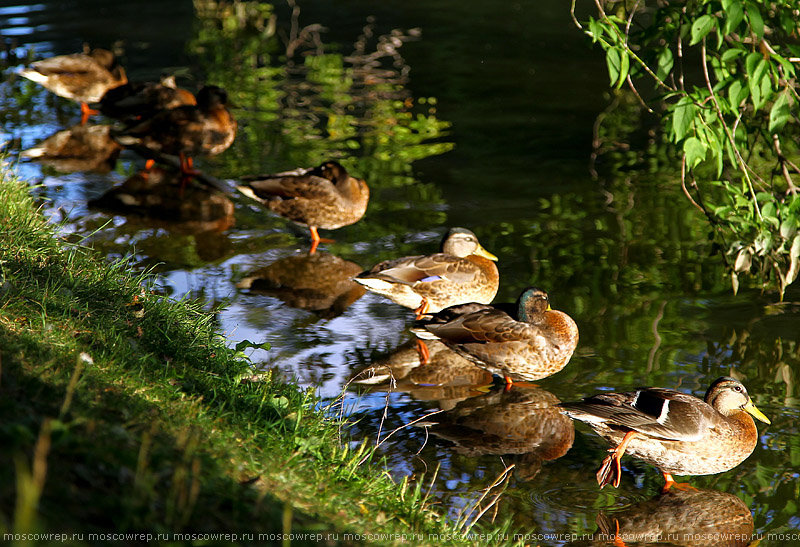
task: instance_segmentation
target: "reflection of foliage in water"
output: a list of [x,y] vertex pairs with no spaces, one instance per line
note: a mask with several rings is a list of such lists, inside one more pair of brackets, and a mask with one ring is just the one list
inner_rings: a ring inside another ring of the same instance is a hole
[[[236,141],[257,156],[269,155],[274,160],[269,164],[308,165],[334,156],[378,187],[411,185],[410,164],[415,160],[448,151],[453,145],[445,142],[429,142],[442,136],[448,124],[436,118],[436,100],[432,98],[413,99],[407,87],[409,67],[398,52],[403,43],[418,36],[420,31],[392,31],[389,35],[377,37],[371,52],[372,28],[369,24],[349,55],[327,52],[336,48],[323,42],[320,24],[298,28],[299,10],[295,8],[285,46],[278,37],[276,16],[269,5],[247,2],[219,3],[199,0],[195,3],[198,15],[197,36],[189,46],[207,72],[208,81],[218,82],[228,89],[237,105],[246,111],[243,132]],[[246,153],[240,156],[249,161],[254,155]]]

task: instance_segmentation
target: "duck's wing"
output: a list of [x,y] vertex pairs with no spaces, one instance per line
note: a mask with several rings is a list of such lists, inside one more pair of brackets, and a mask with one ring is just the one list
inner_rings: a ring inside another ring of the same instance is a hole
[[287,198],[302,198],[312,200],[328,198],[334,196],[337,192],[336,187],[327,179],[309,173],[307,169],[273,175],[247,176],[240,179],[245,183],[243,186],[250,189],[255,196],[261,200],[267,200],[274,197]]
[[409,285],[416,285],[420,283],[432,283],[440,281],[446,281],[458,283],[466,283],[474,280],[480,271],[478,266],[465,259],[444,253],[438,253],[433,255],[421,256],[411,256],[381,263],[368,272],[363,273],[359,277],[370,277],[383,280],[392,283],[399,283]]
[[560,404],[571,417],[590,423],[603,423],[607,426],[625,428],[662,439],[680,441],[697,441],[704,437],[710,428],[714,428],[716,411],[704,402],[696,398],[674,390],[661,388],[643,388],[634,392],[599,394],[575,403]]
[[477,311],[454,317],[443,323],[433,321],[425,325],[426,329],[444,341],[454,344],[466,344],[483,343],[492,344],[519,341],[531,341],[535,342],[540,338],[542,343],[546,341],[538,328],[529,324],[517,321],[505,312],[488,305]]

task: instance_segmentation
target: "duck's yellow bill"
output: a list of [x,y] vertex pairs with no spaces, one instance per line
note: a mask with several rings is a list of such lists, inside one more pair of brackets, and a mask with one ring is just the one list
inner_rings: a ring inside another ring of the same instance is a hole
[[479,245],[475,252],[473,254],[486,258],[493,261],[497,261],[498,259],[496,256],[489,252],[481,246]]
[[747,404],[745,405],[743,409],[754,417],[763,422],[771,425],[771,421],[753,404],[752,400],[748,400]]

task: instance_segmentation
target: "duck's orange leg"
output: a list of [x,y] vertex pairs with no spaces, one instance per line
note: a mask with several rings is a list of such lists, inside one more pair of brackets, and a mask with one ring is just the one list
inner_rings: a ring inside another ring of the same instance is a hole
[[147,180],[154,164],[155,164],[155,160],[153,159],[147,159],[145,163],[145,166],[141,173],[142,179]]
[[428,313],[430,307],[427,299],[423,297],[420,306],[416,309],[414,311],[416,315],[416,320],[422,319],[422,317]]
[[181,176],[181,181],[180,192],[182,197],[184,189],[191,179],[193,177],[201,174],[201,172],[193,168],[193,158],[182,153],[179,153]]
[[683,483],[676,482],[670,473],[662,472],[665,480],[665,484],[662,488],[662,493],[666,493],[673,487],[680,490],[698,490],[687,482]]
[[311,233],[312,241],[312,245],[309,254],[314,254],[320,242],[328,243],[332,243],[336,240],[326,238],[322,238],[319,236],[317,227],[313,226],[309,227]]
[[85,125],[91,115],[95,115],[100,113],[98,110],[92,109],[87,104],[82,102],[80,105],[81,107],[81,125]]
[[430,354],[427,345],[424,340],[417,339],[416,344],[417,350],[419,355],[420,365],[426,365],[430,360]]
[[615,448],[609,450],[609,455],[604,459],[602,464],[596,475],[597,481],[601,489],[605,486],[612,483],[615,488],[619,486],[621,479],[621,465],[620,460],[631,440],[637,436],[639,432],[633,431],[628,431],[625,435],[619,445]]

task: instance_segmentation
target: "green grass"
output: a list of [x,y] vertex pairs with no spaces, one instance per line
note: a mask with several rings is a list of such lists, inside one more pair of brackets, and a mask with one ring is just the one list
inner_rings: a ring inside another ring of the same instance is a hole
[[[89,533],[228,533],[253,535],[285,532],[339,534],[336,544],[349,543],[343,534],[452,534],[457,530],[423,502],[423,488],[394,483],[364,445],[353,451],[341,436],[342,425],[315,412],[313,395],[263,376],[254,382],[250,360],[228,348],[215,330],[212,315],[196,303],[169,300],[147,291],[147,277],[126,272],[124,264],[108,265],[91,250],[64,242],[36,209],[26,186],[6,172],[0,186],[0,477],[0,533],[75,533],[72,544],[93,544]],[[291,544],[317,544],[315,538]]]

